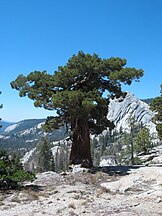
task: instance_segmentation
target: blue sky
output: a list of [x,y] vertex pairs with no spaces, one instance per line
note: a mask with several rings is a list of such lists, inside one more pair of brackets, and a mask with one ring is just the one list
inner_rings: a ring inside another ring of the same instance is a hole
[[0,89],[2,93],[0,96],[0,102],[4,107],[0,111],[0,116],[4,120],[13,121],[17,121],[30,118],[44,118],[49,115],[53,115],[54,111],[47,111],[33,107],[33,102],[26,98],[19,98],[18,91],[11,89],[10,82],[20,74],[26,75],[35,70],[47,70],[48,73],[53,73],[59,65],[64,65],[71,56],[81,50],[87,53],[97,53],[101,58],[118,57],[127,58],[127,66],[131,67],[142,68],[145,72],[144,76],[139,83],[135,83],[131,86],[125,86],[124,89],[131,92],[140,98],[149,98],[159,96],[160,92],[160,84],[162,84],[162,9],[162,0],[0,0]]

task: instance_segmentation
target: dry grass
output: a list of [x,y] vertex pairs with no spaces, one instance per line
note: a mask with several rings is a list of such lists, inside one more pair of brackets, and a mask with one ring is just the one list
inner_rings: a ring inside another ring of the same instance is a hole
[[34,191],[28,191],[27,196],[28,200],[31,201],[38,200],[39,198],[38,193]]
[[99,188],[96,192],[96,197],[98,198],[102,196],[102,195],[106,193],[110,193],[110,190],[107,189],[103,187]]

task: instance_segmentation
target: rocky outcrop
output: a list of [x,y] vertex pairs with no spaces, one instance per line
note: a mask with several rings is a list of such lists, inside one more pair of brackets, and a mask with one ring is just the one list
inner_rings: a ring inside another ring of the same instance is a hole
[[138,122],[141,122],[150,129],[150,133],[153,134],[157,134],[156,127],[154,123],[153,124],[152,119],[155,114],[156,113],[152,112],[149,108],[149,105],[139,99],[132,94],[131,93],[127,93],[126,97],[122,100],[119,98],[112,99],[110,100],[108,118],[109,120],[114,122],[115,125],[117,130],[120,130],[121,127],[126,130],[129,130],[128,121],[128,120],[130,117],[134,117]]
[[105,155],[107,156],[102,156],[100,159],[100,164],[99,165],[100,167],[111,166],[116,166],[117,164],[117,162],[115,156],[111,155]]
[[162,145],[161,145],[154,147],[150,152],[150,153],[146,155],[139,155],[139,159],[141,160],[144,165],[160,164],[162,165]]
[[119,179],[120,180],[104,183],[102,183],[101,186],[104,187],[111,192],[118,193],[132,193],[136,191],[139,192],[143,193],[147,191],[151,191],[156,188],[158,192],[159,189],[162,193],[161,187],[162,181],[162,171],[161,167],[142,167],[140,168],[134,168],[129,171],[131,173],[130,175],[126,175]]

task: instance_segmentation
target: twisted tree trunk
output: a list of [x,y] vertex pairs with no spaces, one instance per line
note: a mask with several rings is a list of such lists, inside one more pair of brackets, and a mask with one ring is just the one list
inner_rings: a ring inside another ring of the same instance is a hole
[[89,129],[88,122],[87,118],[72,118],[71,124],[72,138],[72,146],[70,155],[70,159],[69,164],[81,164],[82,167],[86,167],[89,168],[93,166],[92,157],[91,159],[90,141],[90,133]]

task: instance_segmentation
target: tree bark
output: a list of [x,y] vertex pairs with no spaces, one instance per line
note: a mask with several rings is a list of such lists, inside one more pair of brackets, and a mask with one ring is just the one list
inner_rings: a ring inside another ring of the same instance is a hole
[[90,133],[89,129],[88,122],[87,118],[79,118],[81,119],[76,118],[72,118],[71,124],[72,138],[72,144],[70,156],[69,164],[81,164],[82,167],[86,167],[89,168],[93,166],[93,164],[91,156],[90,141]]

